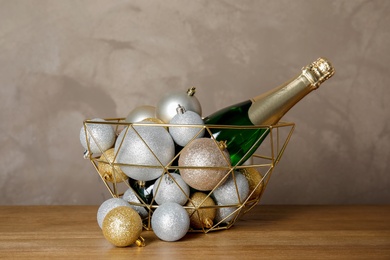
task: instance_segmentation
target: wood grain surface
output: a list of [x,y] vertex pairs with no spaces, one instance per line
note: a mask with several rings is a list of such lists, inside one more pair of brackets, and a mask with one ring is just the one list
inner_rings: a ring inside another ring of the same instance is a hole
[[77,259],[132,259],[136,258],[149,259],[338,259],[390,259],[390,206],[267,206],[257,206],[244,216],[229,230],[214,231],[207,234],[199,233],[188,233],[181,241],[167,242],[159,240],[152,231],[144,231],[142,235],[146,241],[146,247],[131,246],[124,248],[116,248],[105,239],[96,221],[97,206],[0,206],[0,258],[9,259],[58,259],[62,258]]

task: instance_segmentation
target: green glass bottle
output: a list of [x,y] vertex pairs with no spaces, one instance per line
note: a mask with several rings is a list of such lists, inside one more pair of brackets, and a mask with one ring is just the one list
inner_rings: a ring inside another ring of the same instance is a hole
[[[243,102],[226,107],[204,118],[205,125],[210,125],[210,130],[217,141],[226,141],[228,151],[229,151],[232,166],[243,164],[258,148],[269,132],[269,128],[240,128],[237,126],[242,126],[274,125],[297,103],[304,97],[312,91],[316,89],[326,80],[333,76],[335,70],[329,61],[324,58],[320,58],[309,65],[303,68],[301,73],[292,79],[281,85],[265,93]],[[236,128],[227,126],[236,126]]]

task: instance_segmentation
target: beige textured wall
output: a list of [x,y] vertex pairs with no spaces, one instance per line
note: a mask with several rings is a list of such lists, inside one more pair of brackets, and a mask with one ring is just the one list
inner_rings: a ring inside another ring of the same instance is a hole
[[333,62],[337,72],[333,78],[295,107],[284,119],[298,124],[292,140],[267,189],[263,202],[269,204],[307,204],[390,203],[390,115],[388,103],[390,96],[390,1],[321,1],[285,0],[169,1],[45,0],[2,0],[0,4],[0,144],[0,204],[99,204],[109,195],[90,163],[82,158],[83,149],[79,142],[79,131],[85,118],[98,117],[123,117],[134,107],[145,104],[154,105],[162,94],[170,90],[184,89],[195,84],[205,115],[229,104],[244,100],[277,86],[298,73],[300,68],[320,56],[325,56]]

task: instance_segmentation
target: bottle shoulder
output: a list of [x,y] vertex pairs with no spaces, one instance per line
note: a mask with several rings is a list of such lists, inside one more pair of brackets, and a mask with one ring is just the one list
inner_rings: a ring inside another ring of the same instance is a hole
[[252,104],[252,100],[247,100],[242,102],[226,107],[204,118],[204,123],[207,124],[230,125],[252,125],[252,124],[248,116],[248,110]]

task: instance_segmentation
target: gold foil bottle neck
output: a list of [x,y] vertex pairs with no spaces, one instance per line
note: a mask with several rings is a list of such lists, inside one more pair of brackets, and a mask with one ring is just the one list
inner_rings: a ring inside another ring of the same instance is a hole
[[321,57],[314,61],[314,62],[303,69],[304,71],[306,70],[310,71],[312,76],[315,77],[314,82],[313,84],[315,88],[317,88],[325,81],[333,76],[335,72],[335,70],[333,66],[326,58]]

